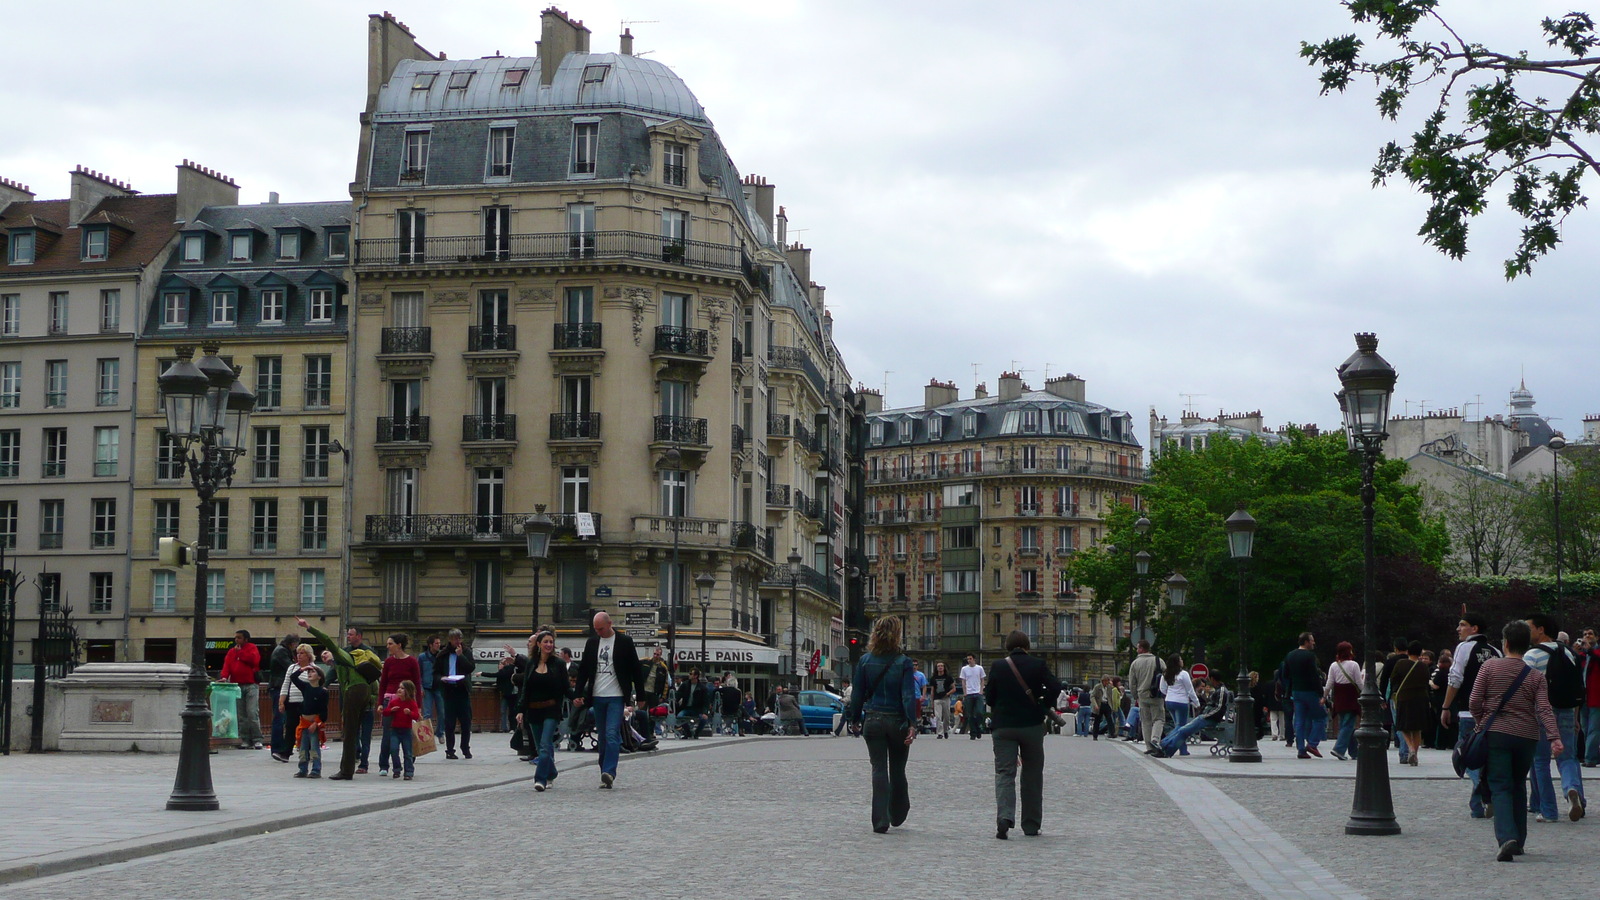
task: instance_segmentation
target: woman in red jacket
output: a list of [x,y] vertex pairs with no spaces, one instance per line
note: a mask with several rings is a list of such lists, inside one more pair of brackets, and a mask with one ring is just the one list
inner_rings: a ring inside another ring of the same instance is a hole
[[[402,683],[409,681],[413,687],[411,699],[416,700],[415,686],[421,683],[421,669],[417,658],[406,651],[410,637],[402,632],[389,635],[387,642],[387,655],[383,663],[377,694],[382,712],[382,742],[378,764],[380,777],[389,774],[392,759],[395,778],[400,776],[401,761],[399,747],[391,742],[392,725],[389,703],[400,694]],[[406,761],[406,775],[410,777],[410,722],[405,727],[406,733],[405,742],[408,749]]]

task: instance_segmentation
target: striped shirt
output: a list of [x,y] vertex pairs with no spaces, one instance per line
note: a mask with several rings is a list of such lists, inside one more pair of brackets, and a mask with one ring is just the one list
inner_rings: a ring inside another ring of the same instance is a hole
[[1502,698],[1520,673],[1527,670],[1527,676],[1489,726],[1488,730],[1536,740],[1540,738],[1540,725],[1551,740],[1559,739],[1559,734],[1553,711],[1548,702],[1547,683],[1543,673],[1528,667],[1520,657],[1506,657],[1487,660],[1482,665],[1473,686],[1469,704],[1473,717],[1480,722],[1495,712]]

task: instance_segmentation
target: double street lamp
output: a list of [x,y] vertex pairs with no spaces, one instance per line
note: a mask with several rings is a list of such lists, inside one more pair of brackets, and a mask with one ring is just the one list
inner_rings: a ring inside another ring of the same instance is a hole
[[701,572],[695,579],[701,613],[701,633],[700,664],[703,672],[709,674],[707,651],[707,618],[709,609],[711,605],[711,593],[716,579],[708,572]]
[[191,362],[193,346],[177,347],[177,359],[157,380],[167,421],[167,436],[184,447],[175,464],[188,474],[200,501],[198,542],[193,547],[195,582],[190,672],[186,680],[187,698],[183,712],[179,764],[167,810],[216,810],[220,806],[213,789],[209,761],[211,716],[205,693],[209,681],[205,667],[206,593],[216,491],[231,483],[238,458],[245,452],[245,438],[256,398],[237,377],[239,371],[219,358],[220,344],[207,343],[199,363]]
[[1371,333],[1355,334],[1357,350],[1336,370],[1343,389],[1336,395],[1342,412],[1349,449],[1362,454],[1362,484],[1364,573],[1363,578],[1363,654],[1365,658],[1365,682],[1360,696],[1361,718],[1355,734],[1358,748],[1355,792],[1351,814],[1344,829],[1348,835],[1395,835],[1401,830],[1394,814],[1386,751],[1388,739],[1380,710],[1382,699],[1378,693],[1374,662],[1373,623],[1375,469],[1386,433],[1390,402],[1398,374],[1377,352],[1378,337]]
[[[541,570],[548,556],[551,536],[555,525],[554,520],[545,513],[546,504],[537,504],[535,514],[524,518],[523,525],[527,554],[533,565],[532,625],[531,630],[536,633],[539,629],[540,621],[540,582]],[[552,624],[559,616],[552,616]]]
[[791,611],[790,642],[790,668],[796,684],[800,684],[799,663],[797,653],[797,590],[802,571],[803,559],[796,548],[792,548],[787,560],[791,583],[790,600]]
[[1253,553],[1253,541],[1258,522],[1245,510],[1245,504],[1241,502],[1224,523],[1230,554],[1237,564],[1238,576],[1238,649],[1239,662],[1237,686],[1234,704],[1234,742],[1228,758],[1231,762],[1246,763],[1263,761],[1257,742],[1254,705],[1250,682],[1246,648],[1246,612],[1245,569]]

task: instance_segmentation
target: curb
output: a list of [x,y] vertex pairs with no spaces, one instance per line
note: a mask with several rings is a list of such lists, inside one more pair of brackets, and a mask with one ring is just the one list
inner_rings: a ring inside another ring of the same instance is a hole
[[[242,838],[262,835],[303,825],[314,824],[398,808],[430,800],[501,787],[533,780],[531,771],[525,774],[477,783],[443,785],[391,798],[372,800],[287,815],[281,813],[242,820],[216,828],[208,828],[202,823],[181,834],[154,840],[132,839],[114,842],[89,849],[37,857],[31,861],[0,868],[0,886],[89,869]],[[710,742],[705,745],[662,748],[650,752],[644,759],[720,746],[722,742]],[[598,766],[598,758],[578,760],[561,773]]]
[[[1147,763],[1159,766],[1174,775],[1210,779],[1262,779],[1303,780],[1308,779],[1354,781],[1356,768],[1350,766],[1331,771],[1320,772],[1309,766],[1306,772],[1283,773],[1264,771],[1250,764],[1237,764],[1238,771],[1231,770],[1219,771],[1195,769],[1164,757],[1160,758],[1148,755],[1140,748],[1141,744],[1129,744],[1120,740],[1113,742],[1120,745],[1119,750]],[[1391,777],[1391,781],[1455,781],[1459,779],[1451,772],[1442,775],[1409,774],[1402,778]]]

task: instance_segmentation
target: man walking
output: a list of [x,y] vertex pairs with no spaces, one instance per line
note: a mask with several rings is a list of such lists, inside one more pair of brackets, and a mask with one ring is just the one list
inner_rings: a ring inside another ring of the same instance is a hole
[[984,717],[984,691],[986,675],[985,670],[977,664],[974,654],[967,654],[966,663],[958,673],[962,683],[965,726],[970,740],[976,740],[981,736]]
[[[1479,669],[1486,660],[1503,657],[1502,653],[1483,633],[1485,623],[1482,615],[1467,613],[1458,621],[1457,634],[1460,641],[1455,650],[1452,664],[1447,676],[1447,686],[1440,718],[1442,726],[1449,727],[1453,717],[1459,717],[1457,744],[1458,748],[1474,730],[1474,720],[1468,705]],[[1469,798],[1469,811],[1472,818],[1486,818],[1485,802],[1487,795],[1487,787],[1482,778],[1482,770],[1469,769],[1467,773],[1472,785],[1472,792]]]
[[271,693],[273,712],[271,740],[271,755],[278,762],[288,762],[293,744],[293,725],[286,724],[286,714],[278,702],[289,668],[293,665],[299,641],[298,635],[291,633],[283,638],[273,650],[269,662],[269,684]]
[[1594,628],[1586,628],[1579,643],[1579,655],[1585,687],[1584,722],[1585,747],[1583,753],[1583,767],[1600,767],[1600,637]]
[[959,688],[956,679],[947,672],[946,664],[942,661],[935,663],[934,673],[930,682],[937,739],[949,739],[951,721],[951,698]]
[[1323,706],[1323,676],[1315,654],[1315,636],[1308,631],[1299,635],[1299,647],[1288,654],[1284,661],[1282,671],[1293,705],[1293,729],[1298,758],[1322,757],[1317,745],[1326,734],[1326,712]]
[[1409,757],[1409,747],[1396,727],[1396,713],[1392,699],[1392,688],[1391,677],[1395,665],[1399,660],[1408,658],[1407,650],[1408,640],[1396,636],[1393,642],[1393,648],[1391,654],[1385,658],[1378,680],[1378,690],[1383,702],[1383,707],[1390,730],[1390,742],[1398,747],[1400,764],[1406,764]]
[[1165,722],[1164,679],[1160,660],[1153,656],[1149,640],[1140,640],[1137,644],[1138,655],[1130,666],[1128,680],[1138,706],[1141,734],[1148,755],[1158,755]]
[[241,630],[235,633],[234,646],[227,651],[220,674],[221,681],[239,685],[240,693],[236,708],[238,729],[239,749],[259,749],[263,747],[260,720],[261,709],[259,688],[257,682],[260,665],[260,651],[251,641],[249,631]]
[[[1575,742],[1577,711],[1584,702],[1585,694],[1576,658],[1568,648],[1551,637],[1560,630],[1553,616],[1537,613],[1527,618],[1533,645],[1523,656],[1524,663],[1545,675],[1549,701],[1554,713],[1563,750],[1555,759],[1562,784],[1562,792],[1568,803],[1568,819],[1576,822],[1584,816],[1586,804]],[[1550,770],[1552,744],[1542,735],[1536,747],[1531,774],[1530,808],[1536,813],[1538,822],[1554,822],[1558,815],[1558,807]]]
[[1089,703],[1092,709],[1091,735],[1096,742],[1101,733],[1103,722],[1105,731],[1113,740],[1116,735],[1114,710],[1116,701],[1111,676],[1103,676],[1091,691]]
[[446,759],[458,759],[455,751],[456,729],[459,724],[462,756],[471,760],[470,739],[472,727],[472,715],[470,697],[471,677],[476,665],[471,653],[463,645],[463,632],[459,629],[451,629],[448,634],[448,643],[435,655],[434,672],[443,699],[442,728],[446,742]]
[[624,705],[637,695],[644,676],[633,641],[628,635],[616,631],[608,613],[600,610],[593,618],[593,635],[588,638],[578,670],[576,704],[593,710],[599,749],[601,789],[611,789],[616,776]]

